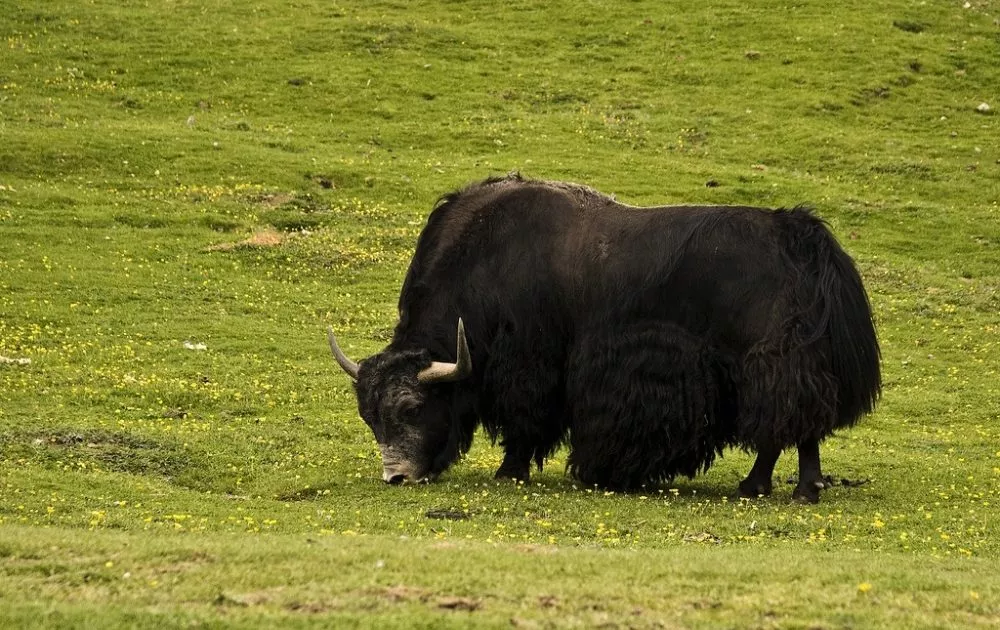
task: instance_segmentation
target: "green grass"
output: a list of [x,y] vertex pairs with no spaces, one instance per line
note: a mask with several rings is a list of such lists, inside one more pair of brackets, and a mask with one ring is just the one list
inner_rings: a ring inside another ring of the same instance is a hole
[[2,585],[13,598],[0,617],[9,624],[41,619],[54,625],[89,627],[114,624],[163,627],[185,627],[201,623],[215,626],[298,627],[318,622],[347,627],[467,627],[475,622],[491,627],[617,627],[712,627],[727,618],[733,627],[889,627],[924,626],[991,627],[989,600],[997,584],[992,562],[968,558],[959,567],[932,559],[804,549],[782,554],[756,547],[691,547],[615,550],[524,545],[493,545],[467,541],[444,542],[294,535],[242,538],[216,534],[193,537],[146,537],[136,533],[108,532],[98,538],[86,532],[12,527],[7,529],[21,555],[8,557]]
[[[998,107],[998,8],[987,2],[872,3],[426,2],[27,2],[12,0],[0,15],[0,358],[0,413],[0,626],[271,626],[275,625],[581,627],[992,627],[1000,623],[1000,395],[1000,148],[1000,119],[976,106]],[[630,203],[813,204],[859,263],[873,300],[883,350],[885,395],[876,414],[824,443],[824,471],[852,483],[826,491],[818,507],[790,502],[794,452],[781,458],[774,498],[749,502],[731,496],[751,462],[746,453],[730,452],[705,475],[640,495],[612,495],[574,486],[561,453],[525,487],[492,481],[502,453],[484,439],[436,485],[385,487],[373,439],[357,416],[350,384],[330,359],[323,332],[330,323],[355,358],[380,350],[392,333],[399,285],[424,219],[438,196],[472,180],[509,171],[589,184]]]

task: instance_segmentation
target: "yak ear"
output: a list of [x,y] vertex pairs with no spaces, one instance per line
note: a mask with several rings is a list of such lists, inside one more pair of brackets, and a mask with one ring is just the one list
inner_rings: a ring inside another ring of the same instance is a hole
[[471,375],[472,369],[471,356],[466,338],[463,320],[459,317],[457,335],[457,359],[456,363],[434,362],[418,374],[418,382],[424,384],[450,382],[458,381],[466,378]]

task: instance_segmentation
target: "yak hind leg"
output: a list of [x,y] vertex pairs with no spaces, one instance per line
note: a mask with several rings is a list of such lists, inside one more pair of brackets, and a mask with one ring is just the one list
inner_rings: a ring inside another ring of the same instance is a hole
[[738,496],[742,498],[756,498],[760,496],[768,496],[772,493],[773,485],[772,477],[775,466],[781,452],[780,448],[768,446],[759,449],[754,463],[746,478],[738,484]]
[[818,503],[821,489],[827,487],[821,472],[819,445],[819,441],[815,439],[810,439],[799,443],[798,448],[799,478],[798,483],[793,493],[793,499],[805,503]]

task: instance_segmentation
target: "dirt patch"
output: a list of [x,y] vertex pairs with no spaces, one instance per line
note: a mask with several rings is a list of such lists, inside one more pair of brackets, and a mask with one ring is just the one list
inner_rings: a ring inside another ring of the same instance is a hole
[[207,553],[199,551],[194,551],[187,553],[180,553],[176,559],[169,563],[151,567],[152,573],[158,576],[188,572],[213,563],[218,562],[217,558]]
[[241,249],[248,249],[269,248],[279,246],[289,238],[289,234],[284,234],[272,228],[267,228],[253,234],[249,237],[240,241],[221,243],[209,246],[204,250],[210,252],[226,252]]
[[525,543],[523,544],[513,545],[513,549],[520,552],[532,554],[541,554],[548,555],[558,553],[558,548],[553,545],[541,545]]
[[290,611],[299,613],[316,615],[328,613],[335,610],[339,610],[340,606],[321,602],[296,602],[286,604],[285,608]]
[[689,543],[700,543],[719,544],[723,541],[720,537],[710,532],[699,532],[695,533],[691,533],[684,536],[682,540]]
[[225,607],[251,607],[269,604],[273,601],[273,594],[268,591],[257,591],[248,593],[232,594],[220,592],[213,601],[216,606]]
[[554,608],[559,606],[560,602],[558,598],[554,596],[550,595],[543,595],[538,598],[538,605],[542,608]]
[[442,609],[461,611],[473,611],[482,608],[482,600],[460,596],[436,595],[424,589],[402,585],[396,585],[375,591],[376,595],[392,603],[405,603],[416,602],[424,604],[429,604]]
[[418,588],[401,585],[387,587],[380,591],[378,595],[394,603],[399,603],[413,601],[425,602],[429,600],[432,595],[425,590]]
[[469,514],[462,510],[456,509],[442,508],[440,509],[430,509],[425,513],[425,517],[430,519],[453,520],[464,520],[469,518]]
[[293,195],[285,193],[263,193],[252,198],[251,201],[268,208],[277,208],[292,201],[295,197]]
[[337,487],[337,483],[329,483],[300,489],[284,491],[276,495],[276,500],[287,502],[314,500],[329,495],[331,491]]
[[475,599],[464,597],[442,597],[437,600],[436,604],[438,608],[453,610],[473,611],[478,610],[481,606],[481,602]]

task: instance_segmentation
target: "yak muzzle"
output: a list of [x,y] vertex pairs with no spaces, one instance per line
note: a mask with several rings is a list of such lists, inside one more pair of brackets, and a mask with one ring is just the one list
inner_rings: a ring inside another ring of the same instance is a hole
[[383,481],[391,485],[400,485],[406,483],[431,483],[436,477],[436,475],[428,473],[418,475],[406,472],[400,472],[396,469],[385,468],[383,471]]
[[390,485],[397,485],[405,483],[418,483],[431,481],[433,476],[428,474],[426,467],[417,466],[399,449],[393,446],[379,445],[383,464],[383,480]]
[[383,473],[383,478],[385,482],[391,485],[398,485],[403,483],[406,479],[406,475],[399,473],[393,474],[386,472]]

